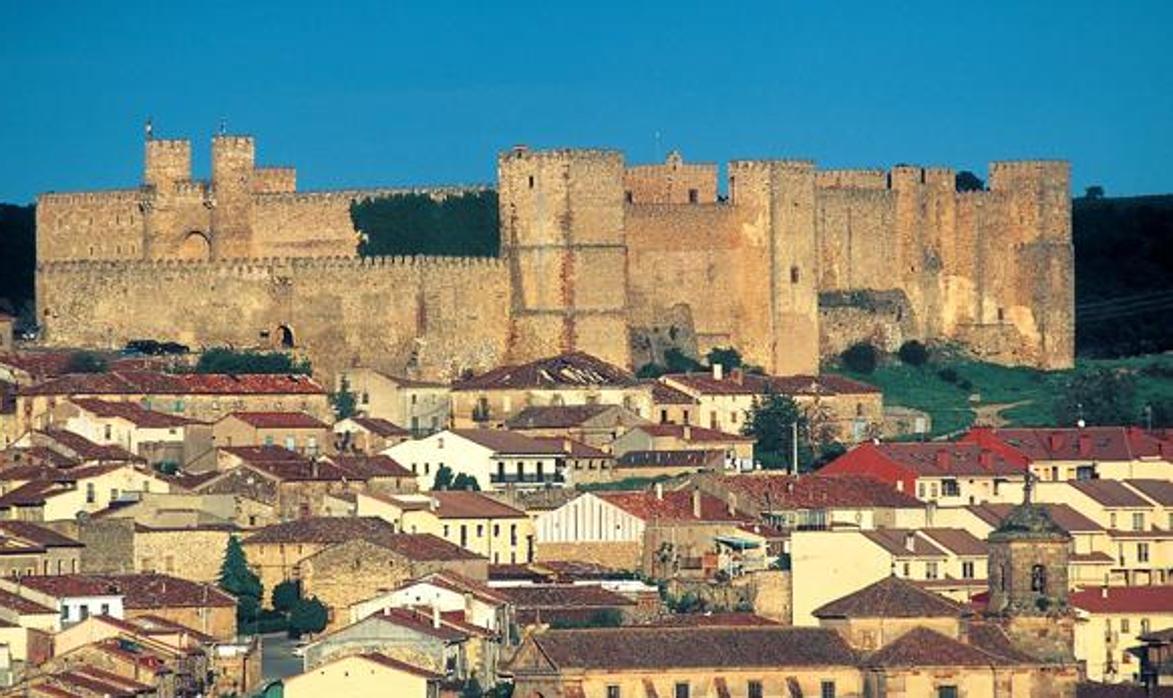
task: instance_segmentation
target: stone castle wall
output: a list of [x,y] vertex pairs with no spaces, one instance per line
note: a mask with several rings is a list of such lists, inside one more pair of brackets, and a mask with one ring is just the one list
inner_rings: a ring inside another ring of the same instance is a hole
[[627,167],[618,151],[513,149],[500,155],[498,169],[502,255],[494,260],[360,259],[349,206],[358,199],[419,192],[439,199],[472,189],[454,188],[297,192],[293,168],[256,167],[252,138],[221,135],[213,139],[211,181],[192,180],[189,141],[147,140],[143,185],[136,189],[42,196],[38,203],[38,303],[46,340],[51,344],[113,346],[134,338],[173,339],[197,346],[224,343],[252,347],[284,325],[323,371],[359,364],[443,379],[466,369],[580,349],[628,366],[656,356],[672,343],[702,353],[715,346],[736,346],[748,360],[778,374],[816,373],[820,361],[865,338],[892,350],[908,339],[955,341],[991,361],[1059,368],[1073,363],[1073,282],[1068,165],[1038,161],[993,163],[988,191],[956,193],[953,170],[902,165],[889,170],[818,170],[809,161],[737,161],[729,164],[728,199],[718,198],[716,165],[686,164],[674,152],[664,164]]

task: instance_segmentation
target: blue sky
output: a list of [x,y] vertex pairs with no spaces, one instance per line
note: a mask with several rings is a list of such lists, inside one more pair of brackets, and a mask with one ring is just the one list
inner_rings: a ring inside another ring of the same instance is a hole
[[260,161],[297,166],[303,189],[364,185],[492,182],[496,151],[520,142],[533,146],[606,146],[625,150],[629,163],[656,160],[669,148],[681,148],[686,159],[719,161],[747,157],[811,157],[828,167],[877,167],[902,162],[948,165],[984,174],[988,160],[1055,156],[1073,161],[1075,191],[1095,183],[1118,195],[1173,191],[1173,2],[838,2],[508,3],[193,3],[73,2],[0,0],[0,201],[25,202],[41,191],[132,186],[140,181],[142,124],[149,114],[160,136],[193,138],[198,176],[206,176],[208,139],[225,117],[230,131],[257,135]]

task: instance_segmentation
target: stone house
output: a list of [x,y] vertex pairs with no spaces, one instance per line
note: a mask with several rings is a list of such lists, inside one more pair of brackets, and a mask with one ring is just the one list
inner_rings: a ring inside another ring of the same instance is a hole
[[335,390],[341,390],[344,380],[356,399],[356,408],[362,416],[384,420],[408,429],[410,434],[418,438],[451,426],[451,399],[449,386],[443,383],[424,381],[389,375],[369,368],[348,368],[337,372],[335,379]]
[[616,460],[612,474],[614,479],[621,480],[632,478],[672,478],[699,472],[724,472],[727,466],[727,455],[724,450],[687,449],[683,450],[627,450]]
[[126,678],[116,673],[88,665],[84,661],[69,669],[54,673],[33,675],[8,692],[5,696],[119,696],[153,698],[169,698],[166,687],[161,692],[157,686]]
[[849,475],[874,478],[888,483],[897,490],[939,506],[959,506],[990,502],[1013,503],[1021,500],[1030,459],[1020,455],[995,451],[973,443],[930,442],[926,443],[869,443],[856,446],[820,469],[822,475]]
[[171,487],[170,480],[138,464],[114,463],[61,469],[38,466],[21,466],[0,471],[0,512],[6,512],[9,518],[50,521],[74,520],[79,513],[93,513],[141,493],[167,493]]
[[496,653],[484,651],[487,645],[495,645],[495,639],[480,628],[444,615],[436,608],[413,609],[389,608],[320,637],[305,647],[304,666],[309,671],[337,658],[375,652],[442,676],[447,680],[461,683],[475,676],[482,686],[493,686],[497,677]]
[[416,476],[420,491],[432,489],[437,471],[447,466],[455,475],[461,473],[475,478],[482,490],[494,490],[509,487],[532,487],[561,486],[565,484],[565,451],[562,443],[536,439],[504,430],[474,429],[445,430],[420,439],[404,442],[385,450],[384,454],[411,470]]
[[314,698],[325,695],[368,696],[383,694],[406,698],[438,698],[443,675],[392,658],[384,654],[370,652],[343,656],[326,662],[309,671],[285,679],[283,693],[284,698]]
[[83,546],[82,542],[47,527],[24,521],[0,521],[0,576],[19,577],[34,575],[56,575],[76,573],[79,569]]
[[213,454],[212,427],[205,423],[163,412],[148,410],[134,402],[118,402],[87,398],[75,398],[60,403],[56,409],[55,423],[100,445],[116,445],[154,465],[167,463],[197,470],[208,467],[202,461],[210,461]]
[[457,381],[452,387],[452,425],[458,429],[481,427],[501,428],[529,406],[567,406],[597,404],[620,405],[641,418],[649,418],[651,407],[650,390],[639,382],[630,371],[584,352],[572,352],[535,360],[525,364],[500,366],[481,374]]
[[330,419],[332,414],[327,391],[309,376],[278,374],[181,374],[135,370],[87,374],[66,374],[19,390],[16,399],[19,431],[44,428],[53,423],[55,409],[59,403],[72,398],[94,398],[106,401],[136,403],[144,408],[211,423],[232,412],[302,411],[321,419]]
[[[684,404],[676,410],[666,405],[652,420],[661,423],[671,423],[669,412],[676,411],[680,416],[679,424],[689,424],[732,433],[741,433],[749,414],[757,403],[772,393],[790,397],[811,420],[821,422],[836,440],[846,443],[858,443],[878,432],[883,422],[883,393],[873,386],[832,374],[773,376],[747,373],[739,368],[727,372],[718,363],[707,372],[662,375],[658,380],[670,388],[693,398],[696,402],[695,410]],[[680,399],[668,404],[679,404]]]
[[613,441],[632,427],[650,423],[647,419],[636,414],[620,405],[595,403],[576,405],[537,405],[526,407],[503,423],[507,430],[534,437],[568,438],[595,448],[607,450]]
[[52,655],[55,635],[62,627],[61,614],[57,609],[21,596],[15,593],[0,589],[0,620],[4,621],[0,626],[0,642],[7,647],[10,658],[18,670],[23,665],[36,666]]
[[862,696],[862,680],[853,651],[840,635],[827,629],[772,626],[746,627],[628,627],[579,630],[553,630],[530,635],[506,667],[513,675],[517,695],[610,696],[673,696],[679,698],[710,696]]
[[72,575],[27,577],[19,580],[0,579],[0,589],[59,611],[62,624],[74,624],[95,615],[108,615],[118,619],[132,619],[144,616],[152,616],[181,625],[220,640],[233,640],[236,635],[236,599],[213,585],[201,584],[163,574],[139,574],[105,575],[78,574]]
[[111,516],[80,521],[77,525],[78,534],[86,545],[82,558],[82,572],[110,574],[141,573],[161,573],[200,583],[216,583],[229,538],[239,529],[232,523],[201,523],[196,521],[149,525],[130,517]]
[[618,569],[637,570],[654,576],[669,577],[679,574],[709,574],[718,570],[718,537],[746,535],[741,529],[748,520],[719,499],[696,491],[666,491],[658,484],[653,491],[623,492],[588,492],[556,509],[539,514],[535,522],[537,560],[574,560],[592,562]]
[[333,426],[334,450],[340,453],[358,453],[374,455],[411,438],[413,433],[386,419],[366,416],[354,416],[337,421]]
[[313,458],[332,449],[332,434],[330,426],[305,412],[233,412],[216,421],[212,426],[213,440],[217,447],[250,446],[281,446],[288,450]]
[[627,622],[632,622],[640,616],[636,601],[596,584],[540,584],[497,587],[497,591],[505,596],[512,605],[518,624],[523,627],[547,624],[556,627],[561,624],[590,624],[604,614],[613,614]]
[[1167,481],[1173,479],[1173,442],[1167,433],[1148,432],[1136,427],[1028,428],[1004,428],[974,427],[959,439],[964,442],[978,443],[984,447],[1009,455],[1015,455],[1029,459],[1031,471],[1040,481],[1080,480],[1097,478],[1114,480],[1133,479],[1154,479]]
[[753,469],[755,438],[734,433],[728,433],[698,426],[667,424],[637,425],[619,437],[612,443],[612,450],[618,458],[631,451],[716,450],[725,453],[725,467],[733,469]]
[[434,490],[426,494],[400,495],[359,494],[357,498],[357,512],[359,516],[376,516],[389,522],[399,531],[411,533],[429,533],[486,558],[493,564],[527,562],[534,558],[534,526],[526,512],[479,492]]
[[271,591],[278,583],[290,579],[302,579],[304,593],[318,595],[332,610],[335,618],[346,613],[351,604],[414,577],[440,570],[450,570],[473,579],[486,579],[488,560],[432,535],[397,532],[391,524],[378,518],[361,516],[345,518],[328,517],[310,518],[268,526],[245,538],[242,543],[251,568],[258,574],[265,589]]
[[[660,424],[694,424],[700,416],[700,400],[691,394],[676,388],[660,380],[643,381],[643,383],[651,393],[652,410],[649,416],[650,421]],[[743,415],[739,415],[737,419],[743,419]]]
[[616,478],[614,474],[615,458],[611,453],[566,437],[537,436],[535,440],[562,446],[563,452],[561,473],[567,486],[611,481]]

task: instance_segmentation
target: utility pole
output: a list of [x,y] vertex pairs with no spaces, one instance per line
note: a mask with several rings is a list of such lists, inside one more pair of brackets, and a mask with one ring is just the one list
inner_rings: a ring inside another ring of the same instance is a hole
[[797,476],[799,472],[798,455],[798,436],[797,421],[792,422],[792,463],[793,475]]

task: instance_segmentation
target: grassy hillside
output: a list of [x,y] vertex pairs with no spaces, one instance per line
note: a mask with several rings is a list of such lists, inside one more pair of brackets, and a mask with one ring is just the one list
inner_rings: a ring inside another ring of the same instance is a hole
[[871,374],[859,374],[837,367],[830,370],[875,385],[884,390],[885,404],[906,406],[926,411],[933,416],[933,436],[948,434],[970,427],[980,412],[984,422],[997,415],[1009,426],[1046,426],[1055,424],[1055,402],[1062,394],[1064,386],[1075,376],[1102,369],[1127,372],[1136,378],[1137,394],[1134,403],[1135,424],[1142,424],[1142,409],[1145,404],[1158,402],[1173,403],[1173,353],[1121,359],[1080,359],[1073,370],[1048,372],[1027,368],[1013,368],[955,358],[934,359],[922,367],[909,366],[892,359],[885,361]]

